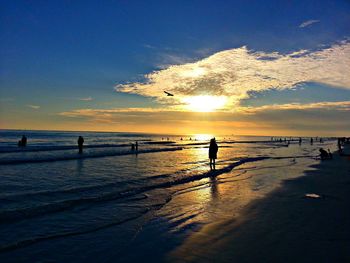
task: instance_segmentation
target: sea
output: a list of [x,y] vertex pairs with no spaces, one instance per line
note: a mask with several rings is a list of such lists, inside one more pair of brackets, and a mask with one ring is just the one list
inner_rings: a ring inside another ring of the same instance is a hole
[[[164,256],[201,228],[216,221],[239,216],[241,210],[252,201],[263,197],[280,186],[283,181],[302,176],[306,170],[318,163],[319,148],[336,150],[335,138],[313,138],[314,142],[310,144],[310,138],[303,137],[300,145],[299,137],[267,136],[243,136],[233,135],[217,136],[210,134],[187,134],[181,135],[134,133],[0,130],[0,262],[138,262],[147,260],[161,262]],[[208,156],[209,139],[216,137],[219,149],[215,172],[210,170]],[[79,155],[77,144],[78,135],[85,139],[83,153]],[[27,147],[17,147],[22,135],[27,136]],[[132,148],[137,142],[138,150]]]

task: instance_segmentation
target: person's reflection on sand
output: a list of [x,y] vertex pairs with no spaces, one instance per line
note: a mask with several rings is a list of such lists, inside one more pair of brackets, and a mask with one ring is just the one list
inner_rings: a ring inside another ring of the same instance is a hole
[[209,177],[210,185],[210,189],[212,200],[214,200],[218,198],[219,196],[218,188],[218,184],[217,180],[215,176],[211,176]]

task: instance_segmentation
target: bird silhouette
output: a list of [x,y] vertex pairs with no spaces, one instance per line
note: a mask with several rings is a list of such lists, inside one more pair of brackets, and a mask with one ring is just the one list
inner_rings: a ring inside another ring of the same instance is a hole
[[166,96],[174,96],[174,95],[166,91],[163,92],[166,94],[168,95]]

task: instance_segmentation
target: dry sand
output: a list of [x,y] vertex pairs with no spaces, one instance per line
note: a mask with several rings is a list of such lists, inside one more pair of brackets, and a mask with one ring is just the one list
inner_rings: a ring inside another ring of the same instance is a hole
[[[191,236],[181,245],[169,254],[167,258],[170,262],[314,262],[350,262],[350,157],[334,154],[334,159],[323,161],[319,164],[314,166],[312,170],[305,172],[305,176],[285,181],[281,187],[264,198],[253,203],[247,208],[239,219],[222,221],[207,225],[197,233]],[[317,194],[308,198],[305,194]]]

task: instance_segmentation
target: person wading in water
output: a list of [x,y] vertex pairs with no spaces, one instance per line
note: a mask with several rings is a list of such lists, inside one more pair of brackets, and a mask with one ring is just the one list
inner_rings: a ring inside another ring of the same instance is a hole
[[215,170],[215,159],[217,159],[218,146],[216,142],[215,138],[214,138],[210,140],[209,153],[210,164],[210,168],[211,170]]
[[79,136],[78,140],[77,140],[79,152],[79,154],[82,154],[83,152],[83,146],[84,140],[82,136]]

